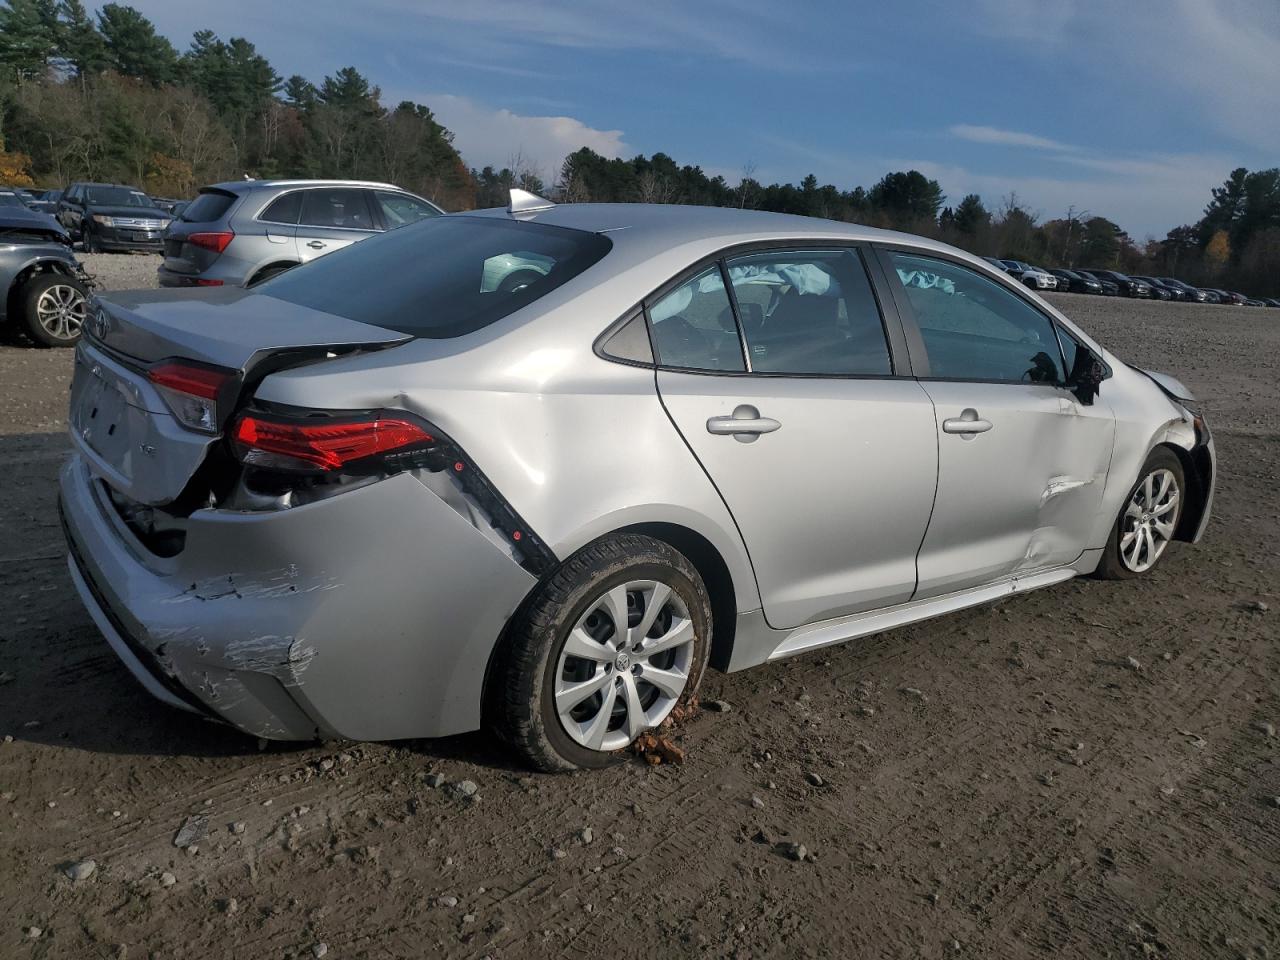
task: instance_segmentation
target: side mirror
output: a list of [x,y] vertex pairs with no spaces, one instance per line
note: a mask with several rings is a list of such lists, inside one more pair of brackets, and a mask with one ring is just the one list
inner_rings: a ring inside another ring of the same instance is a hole
[[1066,386],[1083,405],[1091,405],[1098,394],[1102,382],[1108,377],[1110,372],[1106,364],[1091,350],[1081,344],[1076,353],[1072,371],[1068,377]]

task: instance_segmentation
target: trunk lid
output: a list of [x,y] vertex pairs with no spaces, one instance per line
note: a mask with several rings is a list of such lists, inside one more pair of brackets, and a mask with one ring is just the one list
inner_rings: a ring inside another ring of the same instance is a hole
[[[147,366],[160,360],[181,359],[222,367],[237,374],[231,395],[242,399],[266,371],[335,354],[394,346],[412,337],[234,287],[193,294],[189,291],[144,291],[112,294],[112,300],[99,300],[76,357],[68,424],[73,442],[103,479],[128,498],[149,505],[164,505],[178,498],[220,437],[182,427],[147,374]],[[223,404],[220,396],[218,417],[224,426],[237,403]]]

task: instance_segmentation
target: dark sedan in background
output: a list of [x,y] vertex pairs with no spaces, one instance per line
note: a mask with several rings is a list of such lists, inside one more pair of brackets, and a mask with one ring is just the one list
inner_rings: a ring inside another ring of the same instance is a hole
[[1076,270],[1075,273],[1087,280],[1092,280],[1101,285],[1101,294],[1105,296],[1118,296],[1120,293],[1120,287],[1115,282],[1100,275],[1095,272],[1080,270]]
[[1182,292],[1186,301],[1202,303],[1208,302],[1208,296],[1207,292],[1198,288],[1191,286],[1183,281],[1168,277],[1160,277],[1160,281],[1167,286]]

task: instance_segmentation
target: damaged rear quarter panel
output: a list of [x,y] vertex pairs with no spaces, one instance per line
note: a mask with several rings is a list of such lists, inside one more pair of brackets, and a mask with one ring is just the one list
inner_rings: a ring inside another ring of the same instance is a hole
[[491,650],[506,621],[535,579],[413,476],[407,473],[319,502],[272,513],[195,512],[190,519],[186,551],[167,562],[151,557],[129,541],[92,493],[83,462],[74,459],[63,474],[63,496],[69,529],[91,569],[86,570],[135,639],[152,652],[162,669],[242,729],[262,735],[298,737],[295,723],[274,734],[271,720],[243,702],[271,703],[262,683],[281,684],[322,735],[369,740],[449,735],[479,728],[484,676]]

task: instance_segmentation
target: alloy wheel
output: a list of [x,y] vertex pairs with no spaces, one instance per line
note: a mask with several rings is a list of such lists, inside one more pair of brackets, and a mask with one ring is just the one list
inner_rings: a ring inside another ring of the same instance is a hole
[[614,751],[626,746],[647,729],[655,727],[670,713],[687,685],[694,651],[695,629],[684,600],[672,587],[659,581],[637,580],[614,586],[593,600],[565,639],[556,668],[554,691],[556,712],[566,733],[578,744],[594,751]]
[[71,340],[79,334],[87,316],[87,300],[82,291],[69,284],[58,283],[49,287],[41,293],[36,303],[36,314],[38,323],[50,336],[59,340]]
[[1170,469],[1160,468],[1149,473],[1137,487],[1125,512],[1119,543],[1121,559],[1127,569],[1134,573],[1142,573],[1154,566],[1172,539],[1180,511],[1180,492],[1177,479]]

